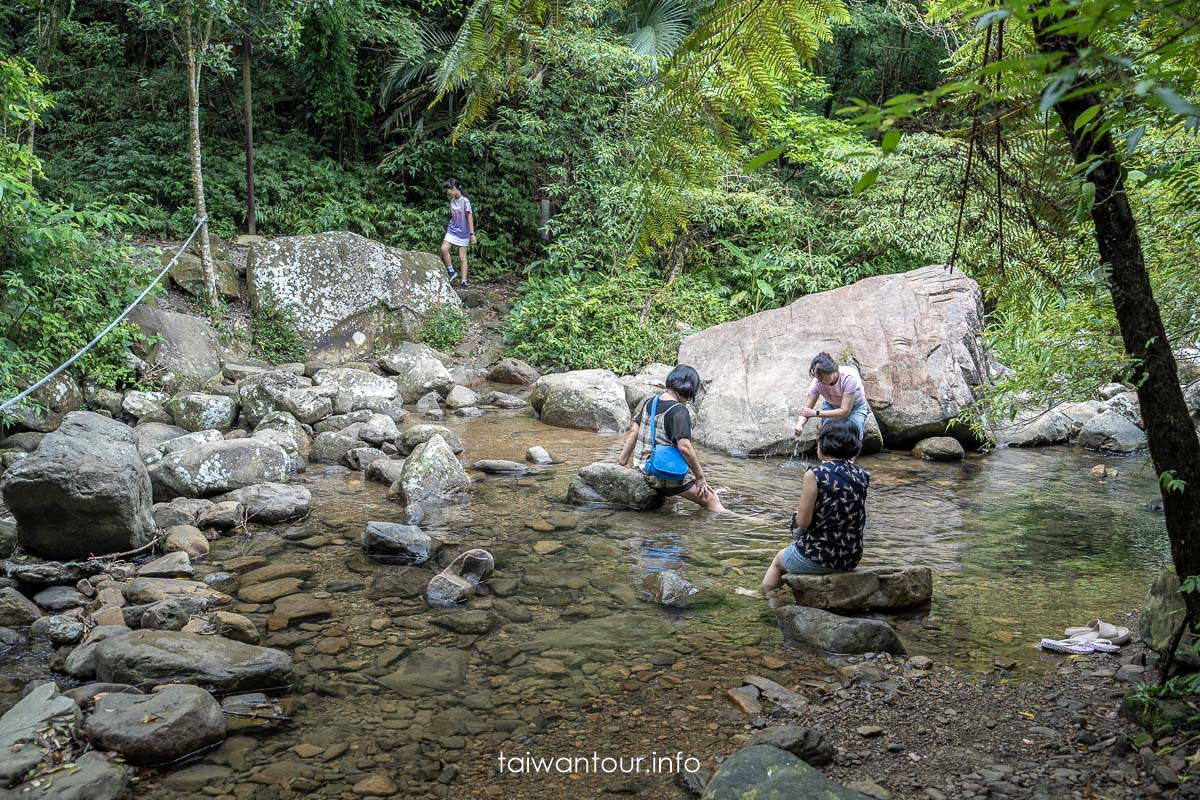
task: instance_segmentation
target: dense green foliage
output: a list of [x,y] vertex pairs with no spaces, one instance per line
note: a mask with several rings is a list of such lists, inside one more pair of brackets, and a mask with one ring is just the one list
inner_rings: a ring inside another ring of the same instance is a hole
[[463,340],[467,333],[468,321],[466,315],[459,306],[441,305],[434,309],[426,318],[422,333],[422,341],[437,350],[445,352],[451,352]]
[[273,295],[268,291],[264,295],[252,322],[252,343],[259,355],[273,364],[304,362],[306,353],[305,342],[297,327],[294,310],[273,301]]
[[[74,208],[47,199],[32,186],[41,175],[40,160],[16,139],[29,123],[36,121],[49,104],[34,66],[18,57],[0,57],[0,281],[5,289],[0,308],[0,397],[8,398],[48,372],[92,339],[138,295],[153,275],[135,259],[118,232],[138,222],[135,217],[119,209],[97,204]],[[140,334],[136,327],[124,322],[78,363],[96,382],[112,388],[135,379],[123,355]]]

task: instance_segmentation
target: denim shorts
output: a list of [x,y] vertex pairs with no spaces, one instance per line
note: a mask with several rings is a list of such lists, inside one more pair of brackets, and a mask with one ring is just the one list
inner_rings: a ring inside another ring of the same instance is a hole
[[[865,403],[857,403],[852,407],[849,415],[847,418],[858,430],[860,441],[865,437],[865,427],[867,423],[869,406]],[[834,410],[840,407],[829,403],[828,401],[824,401],[822,410]]]
[[786,573],[791,574],[824,575],[837,573],[843,571],[824,566],[812,561],[803,555],[794,544],[788,546],[783,552],[781,561]]

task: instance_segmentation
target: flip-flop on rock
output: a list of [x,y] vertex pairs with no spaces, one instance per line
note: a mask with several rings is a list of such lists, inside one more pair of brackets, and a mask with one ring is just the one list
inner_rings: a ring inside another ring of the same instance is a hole
[[1039,643],[1039,648],[1050,651],[1072,654],[1089,654],[1096,651],[1091,642],[1082,642],[1071,639],[1059,640],[1044,638]]
[[1064,634],[1067,638],[1077,638],[1083,635],[1094,634],[1099,638],[1107,640],[1117,646],[1127,643],[1130,637],[1130,632],[1128,628],[1121,627],[1104,622],[1099,619],[1092,619],[1085,627],[1073,627],[1065,629]]

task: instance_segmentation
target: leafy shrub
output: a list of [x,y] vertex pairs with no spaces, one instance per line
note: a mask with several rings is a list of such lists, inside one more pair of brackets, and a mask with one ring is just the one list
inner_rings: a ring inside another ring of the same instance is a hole
[[504,339],[510,354],[544,366],[561,369],[608,368],[620,374],[632,372],[653,361],[674,363],[683,333],[732,320],[735,312],[710,283],[685,275],[668,284],[639,270],[612,276],[585,275],[578,278],[548,275],[531,278],[505,322]]
[[[117,235],[117,229],[139,222],[131,214],[98,203],[74,210],[46,200],[35,190],[30,177],[40,175],[41,163],[17,137],[28,120],[36,120],[49,102],[41,90],[41,79],[32,65],[19,57],[0,58],[0,216],[0,283],[5,289],[0,305],[0,396],[10,397],[60,364],[107,326],[148,285],[154,274]],[[129,384],[136,378],[124,359],[133,343],[143,339],[137,326],[122,322],[76,365],[103,386],[115,387]]]
[[303,361],[306,354],[304,341],[297,328],[294,311],[275,302],[269,290],[265,290],[253,318],[253,344],[264,358],[273,364],[290,363]]
[[467,330],[467,318],[461,307],[449,305],[440,305],[429,314],[425,321],[422,337],[423,342],[437,350],[444,352],[448,352],[457,346],[465,337]]

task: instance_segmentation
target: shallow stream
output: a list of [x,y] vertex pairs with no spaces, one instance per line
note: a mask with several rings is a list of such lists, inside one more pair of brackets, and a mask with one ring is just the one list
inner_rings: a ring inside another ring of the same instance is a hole
[[[559,462],[522,478],[476,476],[470,499],[429,510],[421,527],[445,543],[442,563],[468,547],[485,547],[496,556],[495,594],[470,603],[497,612],[503,623],[485,635],[447,632],[419,599],[373,601],[366,595],[378,566],[363,560],[357,541],[366,521],[400,519],[402,509],[359,473],[313,465],[301,479],[313,492],[313,513],[302,522],[216,541],[208,564],[252,554],[313,567],[309,588],[335,606],[333,618],[269,634],[264,643],[290,649],[306,689],[289,700],[294,726],[269,736],[237,735],[198,765],[146,779],[145,796],[293,797],[308,794],[354,797],[358,781],[381,770],[395,780],[397,796],[554,797],[562,793],[526,783],[497,795],[495,752],[522,748],[566,724],[582,751],[637,736],[640,714],[670,714],[682,740],[709,755],[746,721],[722,696],[724,676],[757,672],[793,687],[807,680],[832,680],[836,668],[823,659],[785,649],[763,602],[735,594],[737,587],[756,588],[774,552],[787,542],[786,519],[802,485],[803,459],[738,459],[702,453],[710,480],[734,514],[714,518],[679,499],[652,513],[575,508],[562,502],[572,477],[584,464],[615,458],[623,438],[549,427],[520,412],[496,412],[477,419],[447,418],[466,446],[465,462],[493,458],[521,461],[528,446],[543,444]],[[1157,496],[1154,476],[1142,461],[1116,460],[1121,475],[1101,482],[1088,475],[1100,458],[1069,447],[971,454],[964,463],[927,463],[900,453],[862,458],[872,476],[865,564],[922,564],[936,572],[933,607],[897,623],[909,651],[981,676],[993,672],[993,661],[1015,663],[1014,680],[1051,669],[1058,660],[1042,655],[1032,644],[1069,626],[1138,607],[1152,578],[1170,559],[1161,515],[1147,509]],[[667,609],[644,601],[642,577],[657,569],[673,569],[701,589],[691,609]],[[395,692],[380,680],[424,650],[440,654],[423,669],[450,678],[448,688],[426,693]],[[45,671],[45,654],[29,653],[0,664],[9,675]],[[270,607],[237,608],[260,623]],[[292,750],[303,743],[320,755]]]

